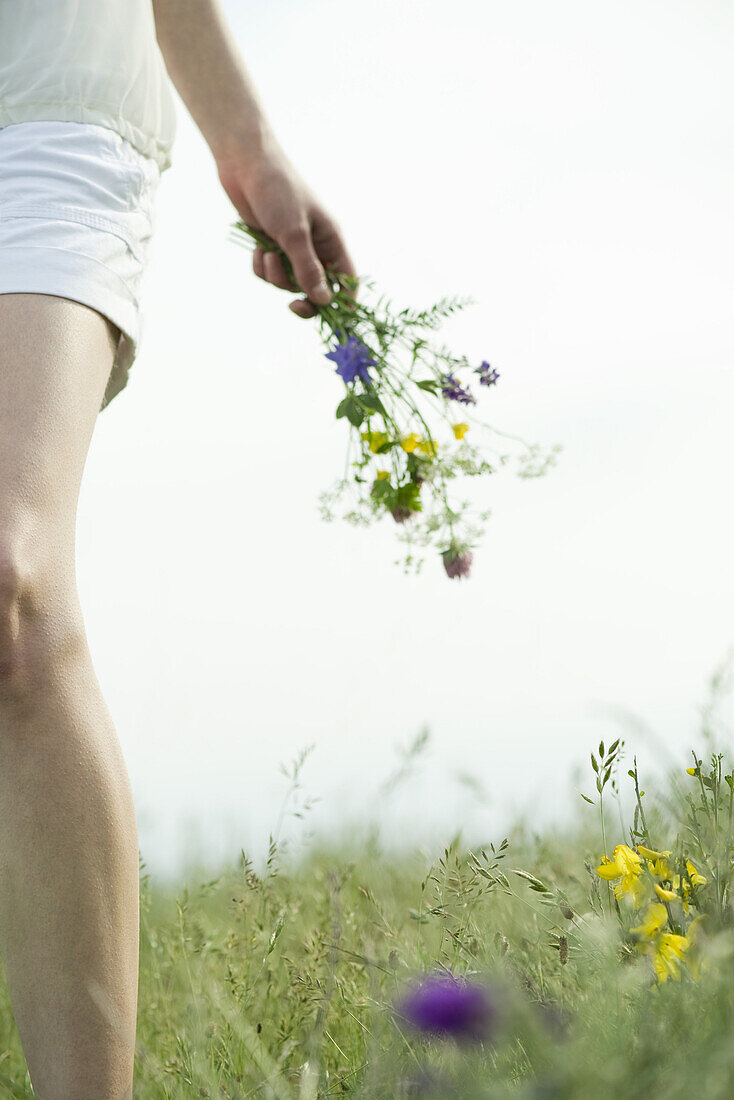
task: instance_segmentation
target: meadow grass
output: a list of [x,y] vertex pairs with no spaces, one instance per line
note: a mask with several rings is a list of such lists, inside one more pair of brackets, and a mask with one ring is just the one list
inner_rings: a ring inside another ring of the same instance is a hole
[[[193,866],[175,886],[158,883],[141,867],[141,948],[135,1096],[145,1100],[209,1097],[315,1100],[321,1097],[525,1098],[529,1100],[705,1097],[714,1099],[734,1096],[734,938],[727,892],[720,919],[711,924],[697,981],[684,966],[676,979],[657,983],[650,956],[639,954],[624,926],[631,923],[596,869],[604,852],[598,810],[586,806],[569,828],[537,835],[520,826],[506,839],[467,848],[459,833],[434,852],[385,853],[375,827],[352,830],[335,842],[319,838],[295,859],[273,838],[267,858],[257,872],[246,854],[213,876]],[[488,1035],[473,1042],[419,1030],[395,1008],[406,990],[421,976],[442,971],[484,984],[495,1011]],[[0,989],[0,1095],[32,1097],[4,983]],[[689,795],[670,780],[646,806],[648,832],[677,839],[691,829]],[[610,845],[625,841],[616,812],[605,823]],[[608,802],[619,789],[613,776],[605,793]],[[723,828],[728,827],[723,802],[717,808]]]

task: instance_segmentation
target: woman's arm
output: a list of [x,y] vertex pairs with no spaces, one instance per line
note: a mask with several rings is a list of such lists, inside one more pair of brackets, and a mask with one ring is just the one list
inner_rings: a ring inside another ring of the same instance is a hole
[[240,57],[218,0],[153,0],[157,39],[172,81],[217,161],[228,159],[234,154],[248,153],[251,157],[260,156],[274,138],[251,80]]
[[[323,208],[291,164],[272,131],[226,21],[219,0],[152,0],[158,42],[172,81],[213,154],[221,184],[243,221],[265,232],[282,247],[292,264],[296,279],[309,298],[323,305],[331,299],[331,291],[324,281],[324,266],[352,276],[356,273],[336,223]],[[254,274],[284,289],[294,291],[277,254],[257,248],[253,255]],[[297,298],[289,307],[301,317],[312,317],[316,311],[309,301]]]

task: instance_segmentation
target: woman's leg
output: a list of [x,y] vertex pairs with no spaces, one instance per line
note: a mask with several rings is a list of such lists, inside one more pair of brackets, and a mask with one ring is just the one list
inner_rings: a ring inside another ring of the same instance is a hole
[[117,329],[93,309],[58,296],[0,293],[0,946],[14,1015],[38,1100],[131,1100],[138,971],[138,839],[131,789],[119,743],[90,659],[76,586],[75,553],[76,510],[84,464],[113,359]]

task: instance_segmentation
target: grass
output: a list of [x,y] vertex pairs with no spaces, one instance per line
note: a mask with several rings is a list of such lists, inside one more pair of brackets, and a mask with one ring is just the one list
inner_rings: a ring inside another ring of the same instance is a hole
[[[458,834],[433,853],[385,854],[373,827],[345,837],[336,846],[319,839],[295,862],[274,839],[263,867],[256,871],[246,855],[212,879],[202,869],[189,871],[181,884],[166,887],[141,873],[141,948],[135,1096],[147,1100],[200,1097],[311,1100],[324,1097],[385,1098],[407,1097],[602,1100],[624,1098],[732,1097],[734,1090],[734,939],[727,896],[704,944],[707,963],[696,981],[684,969],[679,979],[657,985],[650,959],[630,947],[629,920],[595,870],[603,851],[598,810],[585,807],[567,831],[534,835],[519,827],[508,839],[467,849]],[[464,1043],[415,1030],[395,1007],[413,979],[439,968],[486,985],[498,1012],[492,1033],[483,1041]],[[690,818],[689,795],[671,780],[646,797],[646,827],[658,836],[685,837]],[[4,984],[0,991],[0,1096],[32,1097]],[[624,840],[616,810],[606,820],[609,847]],[[603,797],[619,794],[612,778]],[[719,799],[716,822],[727,822]],[[693,816],[700,824],[702,809],[695,802]]]

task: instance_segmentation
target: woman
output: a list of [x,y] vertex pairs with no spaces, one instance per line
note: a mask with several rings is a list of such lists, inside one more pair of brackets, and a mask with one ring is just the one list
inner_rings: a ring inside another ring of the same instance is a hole
[[[154,200],[160,173],[170,167],[176,124],[171,78],[211,150],[225,191],[242,219],[263,230],[283,248],[306,295],[289,303],[293,312],[307,319],[331,299],[323,268],[355,274],[339,230],[291,165],[269,127],[216,0],[4,0],[0,5],[0,947],[16,1022],[38,1100],[130,1100],[132,1092],[138,970],[138,839],[130,785],[116,733],[90,659],[75,581],[75,523],[80,483],[96,416],[124,386],[139,343],[139,288],[153,226]],[[293,293],[280,259],[257,248],[252,263],[256,276]]]

